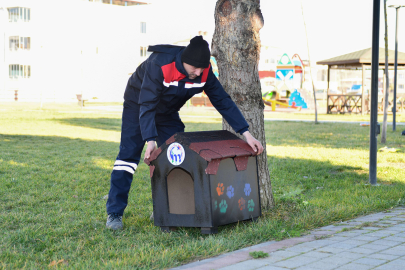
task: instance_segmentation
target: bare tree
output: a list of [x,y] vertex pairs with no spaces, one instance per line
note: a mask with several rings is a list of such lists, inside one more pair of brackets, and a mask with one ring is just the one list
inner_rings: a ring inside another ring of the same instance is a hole
[[308,54],[308,59],[310,75],[313,89],[314,100],[315,114],[315,124],[318,124],[317,110],[317,106],[316,91],[313,78],[311,65],[310,54],[309,44],[306,25],[304,14],[304,11],[302,1],[301,2],[301,6],[302,14],[304,25],[306,37]]
[[[264,126],[264,106],[261,94],[261,88],[258,71],[258,64],[261,46],[259,31],[263,26],[264,23],[260,8],[260,0],[218,0],[215,9],[215,31],[212,44],[212,55],[216,57],[219,73],[219,79],[225,90],[236,103],[249,124],[252,135],[260,141],[264,147],[264,152],[258,158],[258,169],[261,197],[261,203],[263,208],[270,208],[274,206],[274,202],[269,172],[268,168]],[[223,129],[228,130],[232,132],[231,126],[223,119]]]
[[385,27],[385,81],[386,83],[384,96],[383,115],[383,122],[381,138],[381,143],[386,143],[387,131],[387,112],[388,108],[389,90],[389,81],[388,60],[388,33],[387,12],[387,0],[384,0],[384,7]]

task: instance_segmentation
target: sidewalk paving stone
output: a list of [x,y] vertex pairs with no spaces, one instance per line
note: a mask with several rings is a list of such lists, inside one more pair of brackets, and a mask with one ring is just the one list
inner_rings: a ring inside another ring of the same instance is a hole
[[353,239],[352,237],[352,239],[340,242],[340,243],[347,244],[352,244],[358,246],[363,245],[368,243],[370,241],[361,240],[357,239]]
[[397,233],[396,235],[385,237],[387,238],[383,238],[384,240],[393,241],[399,241],[403,242],[405,241],[404,237],[397,236],[399,235]]
[[[402,241],[400,240],[389,240],[385,238],[382,239],[378,240],[377,240],[373,242],[372,243],[372,244],[388,246],[392,247],[395,246],[402,244]],[[391,236],[394,237],[396,236]]]
[[380,230],[375,232],[371,232],[367,235],[373,236],[382,237],[392,236],[391,235],[396,233],[392,233],[395,231],[382,231]]
[[352,244],[344,243],[347,241],[342,241],[344,242],[341,242],[329,245],[328,247],[332,248],[347,249],[345,250],[350,249],[360,246],[358,245],[360,244]]
[[372,254],[364,258],[382,259],[383,260],[391,261],[396,259],[400,257],[396,255],[392,255],[386,254],[374,253],[376,254]]
[[331,244],[337,243],[337,241],[333,241],[332,237],[331,239],[325,239],[309,242],[304,243],[300,244],[301,246],[306,247],[318,248],[330,245]]
[[390,231],[404,232],[405,230],[405,225],[404,227],[396,225],[389,228]]
[[257,268],[257,270],[286,270],[286,268],[284,268],[273,266],[266,266],[262,268]]
[[388,249],[381,251],[380,253],[392,255],[400,255],[398,256],[404,255],[405,250],[405,246],[401,245],[399,246],[398,246]]
[[287,251],[297,252],[298,253],[307,252],[311,251],[315,249],[315,247],[311,247],[305,246],[302,244],[298,244],[298,245],[285,249]]
[[269,261],[273,261],[273,263],[276,259],[278,261],[293,257],[297,256],[301,253],[289,251],[280,250],[282,251],[278,251],[268,254],[270,255],[269,258],[265,258],[262,260]]
[[318,251],[323,252],[334,254],[340,253],[346,251],[347,251],[347,249],[335,248],[327,246],[328,247],[324,247],[320,249],[318,249]]
[[362,258],[352,262],[360,264],[376,266],[381,265],[387,262],[387,260],[376,259],[368,258]]
[[389,270],[404,269],[405,261],[403,260],[396,260],[389,262],[374,269],[383,270]]
[[318,260],[318,258],[313,258],[300,255],[292,258],[287,259],[283,261],[278,262],[274,264],[276,266],[290,268],[294,268],[305,265]]
[[354,239],[351,237],[344,236],[346,237],[340,236],[340,234],[336,234],[338,235],[335,235],[328,239],[338,242],[345,241],[350,239]]
[[[311,263],[305,266],[306,267],[310,269],[328,270],[335,269],[340,266],[331,264],[326,262],[321,261],[317,261],[312,263]],[[299,267],[298,269],[300,269]]]
[[359,248],[364,249],[365,249],[373,251],[372,253],[373,253],[391,248],[391,246],[379,245],[373,243],[375,242],[371,242],[371,243],[366,244],[359,247]]
[[367,247],[368,248],[358,247],[356,248],[354,248],[349,251],[351,252],[363,254],[370,254],[378,252],[380,250],[371,249]]
[[329,264],[338,266],[342,265],[347,264],[355,260],[357,260],[356,259],[345,257],[339,254],[337,255],[336,255],[320,260],[320,262],[328,263]]
[[405,269],[405,259],[399,258],[401,259],[397,259],[390,262],[390,264],[395,265],[399,265],[404,267]]
[[329,253],[325,253],[317,251],[312,251],[308,252],[301,255],[305,256],[321,259],[321,258],[325,258],[333,255]]
[[373,269],[377,270],[402,270],[405,268],[402,266],[394,265],[390,265],[389,263],[384,265],[383,265]]
[[[301,267],[293,269],[295,270],[314,270],[315,268],[307,266],[303,266]],[[283,270],[285,270],[284,268]]]
[[249,260],[247,261],[246,261],[232,265],[221,268],[218,269],[222,270],[252,270],[268,265],[268,263],[264,261],[260,260]]
[[381,239],[381,237],[368,235],[369,234],[365,234],[357,236],[351,239],[355,240],[359,240],[369,242],[375,241]]
[[374,266],[358,264],[356,263],[349,263],[351,264],[347,264],[338,268],[335,269],[337,270],[368,270],[374,268]]
[[355,230],[357,231],[352,231],[339,233],[340,236],[343,237],[350,237],[350,238],[360,235],[367,232],[360,230]]
[[366,231],[364,232],[366,233],[368,231],[377,231],[381,229],[381,227],[362,227],[362,230]]

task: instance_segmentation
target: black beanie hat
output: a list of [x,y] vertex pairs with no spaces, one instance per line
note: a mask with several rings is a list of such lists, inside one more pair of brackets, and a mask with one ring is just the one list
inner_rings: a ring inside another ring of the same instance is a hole
[[198,68],[206,68],[209,66],[210,62],[210,52],[208,43],[204,40],[202,36],[196,36],[190,40],[190,43],[183,52],[181,58],[182,62],[183,62]]

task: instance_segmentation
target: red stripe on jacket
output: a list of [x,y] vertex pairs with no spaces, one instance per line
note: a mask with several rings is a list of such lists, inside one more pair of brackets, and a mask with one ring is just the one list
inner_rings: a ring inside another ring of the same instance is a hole
[[172,62],[172,63],[162,66],[162,70],[164,78],[164,82],[166,83],[177,82],[185,78],[186,76],[178,71],[175,65],[175,62]]

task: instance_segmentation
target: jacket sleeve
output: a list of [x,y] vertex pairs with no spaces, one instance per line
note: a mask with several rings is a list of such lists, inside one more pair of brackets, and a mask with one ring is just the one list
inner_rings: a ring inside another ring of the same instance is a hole
[[145,141],[154,140],[158,136],[155,122],[156,106],[158,105],[163,88],[163,74],[160,66],[153,62],[155,61],[151,61],[146,63],[145,71],[141,87],[140,96],[139,95],[140,112],[139,119],[142,137]]
[[234,130],[236,132],[242,134],[248,130],[249,126],[239,109],[228,94],[227,94],[218,80],[212,71],[212,66],[210,68],[204,90],[213,105]]

